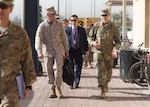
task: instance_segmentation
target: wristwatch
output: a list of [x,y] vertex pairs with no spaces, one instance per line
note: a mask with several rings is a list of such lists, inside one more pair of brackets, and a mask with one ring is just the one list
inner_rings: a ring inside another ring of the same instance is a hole
[[25,89],[29,89],[32,90],[32,86],[25,86]]

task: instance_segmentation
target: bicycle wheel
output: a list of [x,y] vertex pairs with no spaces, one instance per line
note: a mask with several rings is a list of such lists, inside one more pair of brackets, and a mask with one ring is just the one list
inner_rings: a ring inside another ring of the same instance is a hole
[[147,70],[147,66],[145,66],[142,62],[138,62],[134,64],[133,64],[130,69],[130,74],[133,81],[134,82],[138,85],[140,86],[147,87],[148,85],[147,80],[145,76],[145,70]]
[[149,93],[150,91],[150,65],[147,64],[147,71],[145,72],[146,74],[145,73],[147,81],[148,85]]

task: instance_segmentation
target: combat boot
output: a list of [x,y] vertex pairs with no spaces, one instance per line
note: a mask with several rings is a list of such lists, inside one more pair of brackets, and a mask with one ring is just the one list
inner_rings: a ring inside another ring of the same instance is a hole
[[61,91],[61,88],[60,87],[56,87],[55,89],[57,97],[60,99],[64,96],[63,95]]
[[92,66],[90,62],[88,62],[87,65],[88,65],[87,68],[92,68]]
[[48,97],[52,98],[56,98],[57,97],[55,92],[55,88],[53,86],[50,90],[50,96]]
[[88,66],[87,61],[86,61],[84,65],[84,69],[85,68]]
[[106,88],[101,88],[101,96],[100,94],[101,99],[105,99],[106,97]]
[[106,86],[106,92],[108,92],[108,83]]

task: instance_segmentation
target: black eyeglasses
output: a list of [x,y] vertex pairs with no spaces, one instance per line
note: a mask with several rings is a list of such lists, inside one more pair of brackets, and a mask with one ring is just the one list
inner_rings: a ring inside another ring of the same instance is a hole
[[78,20],[71,20],[72,22],[75,21],[74,22]]
[[8,6],[4,4],[0,4],[0,8],[3,9],[7,9],[8,7]]
[[106,17],[108,15],[103,15],[101,16]]

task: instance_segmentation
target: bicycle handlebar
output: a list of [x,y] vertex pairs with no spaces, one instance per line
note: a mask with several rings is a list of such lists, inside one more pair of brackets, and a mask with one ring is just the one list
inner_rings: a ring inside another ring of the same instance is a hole
[[141,50],[142,45],[143,47],[144,42],[142,42],[142,43],[138,45],[138,49],[132,52],[132,56],[137,59],[139,60],[146,55],[150,53],[150,52],[145,50]]
[[145,55],[149,54],[149,51],[145,51],[144,50],[143,55]]
[[144,42],[142,42],[142,43],[138,45],[138,49],[141,49],[142,45],[143,47]]

